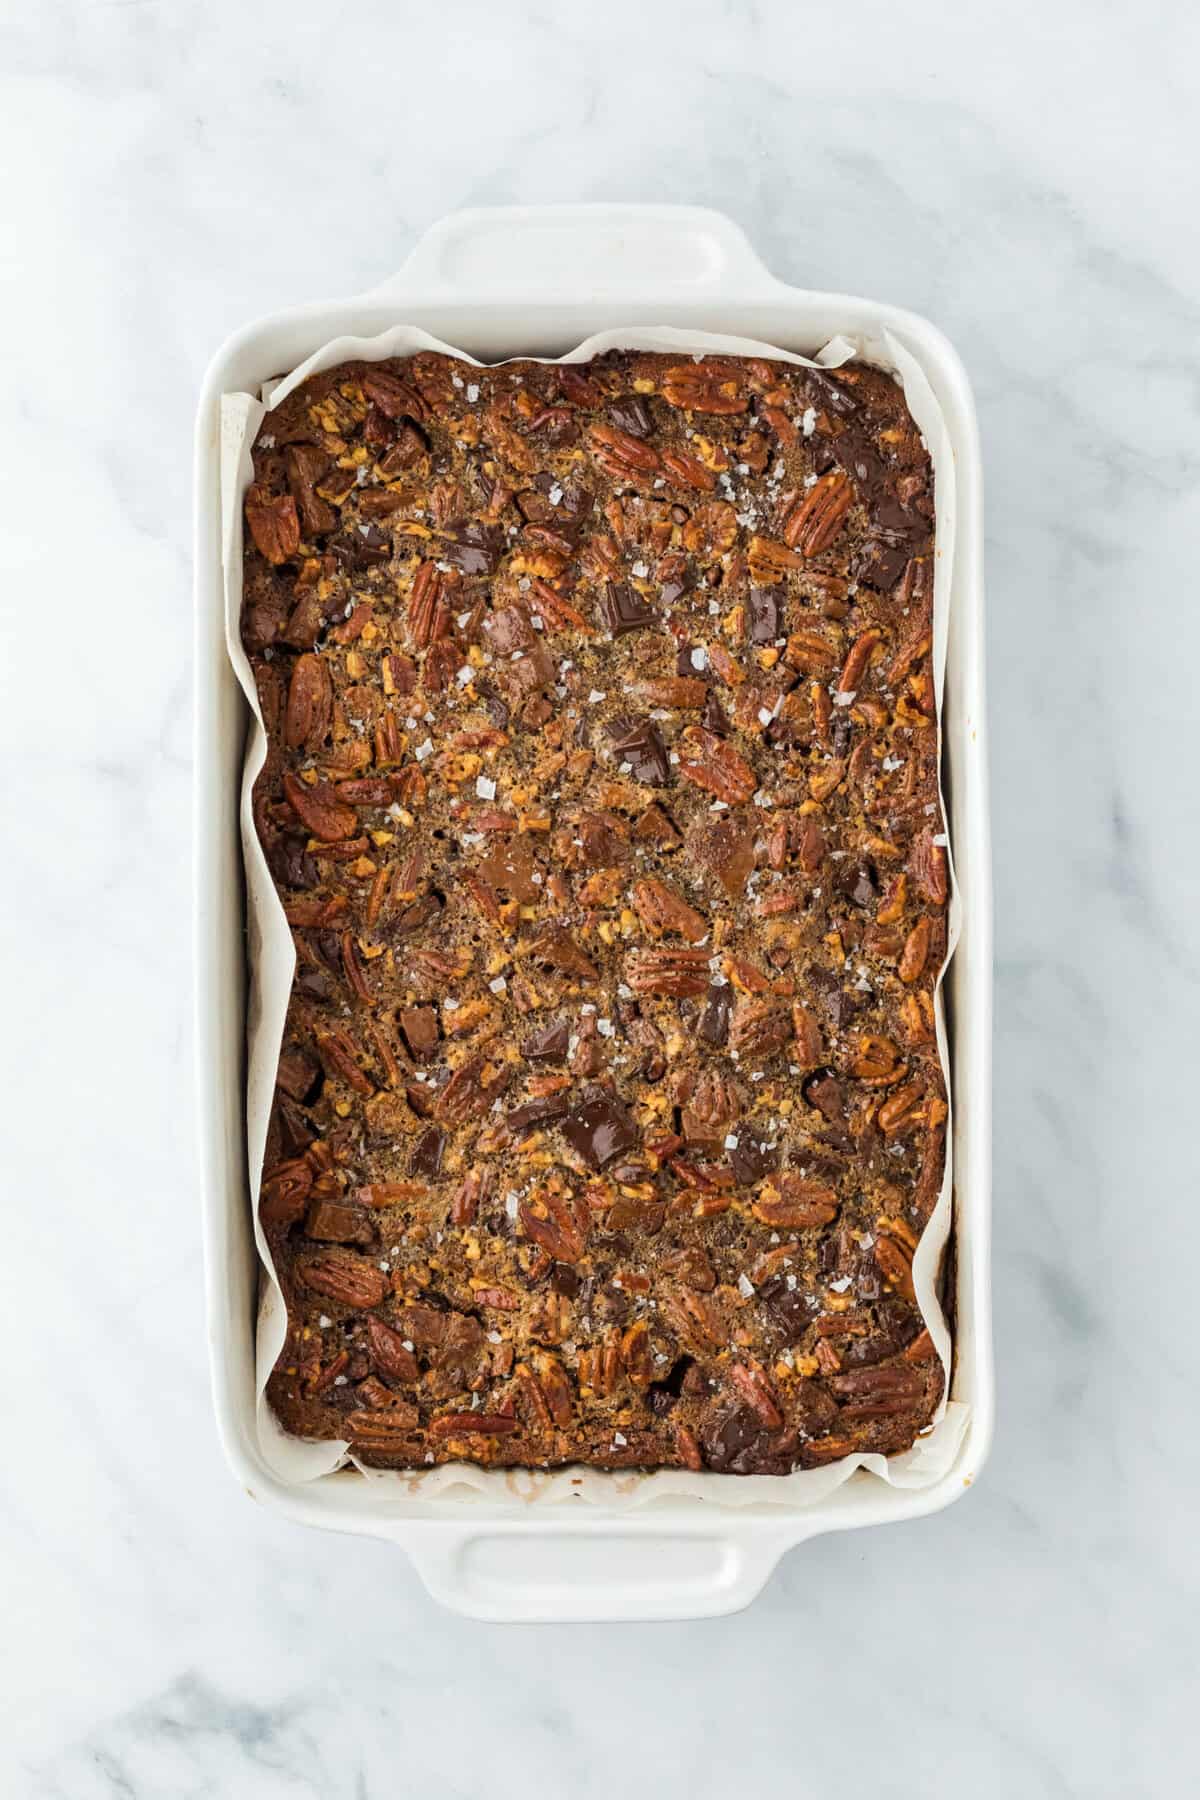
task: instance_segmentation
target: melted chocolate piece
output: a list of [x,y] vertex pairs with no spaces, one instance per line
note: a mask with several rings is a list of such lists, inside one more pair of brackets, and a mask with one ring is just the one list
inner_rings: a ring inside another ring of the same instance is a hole
[[779,589],[773,588],[751,588],[747,612],[750,641],[752,645],[771,645],[782,633],[782,597]]
[[714,1047],[724,1046],[728,1040],[730,1019],[733,1005],[733,989],[728,983],[710,985],[705,1008],[698,1027],[699,1037]]
[[443,1132],[436,1127],[429,1127],[416,1142],[410,1161],[410,1172],[414,1175],[420,1175],[432,1178],[437,1176],[440,1170],[446,1140]]
[[742,1405],[734,1405],[719,1413],[708,1423],[703,1433],[702,1442],[708,1466],[718,1472],[745,1474],[757,1472],[771,1461],[771,1440],[750,1408]]
[[636,438],[643,439],[652,433],[652,421],[645,403],[639,396],[634,395],[623,398],[608,408],[610,420],[621,430]]
[[730,1163],[739,1186],[750,1186],[757,1182],[767,1173],[778,1165],[778,1152],[776,1146],[766,1139],[751,1133],[743,1128],[737,1134],[739,1143],[728,1151]]
[[521,1053],[526,1060],[558,1065],[566,1064],[569,1045],[569,1029],[563,1021],[542,1027],[522,1044]]
[[706,696],[701,716],[701,725],[704,730],[722,738],[729,737],[730,723],[718,699],[714,688],[710,687]]
[[504,540],[503,531],[497,526],[472,521],[454,531],[452,541],[442,543],[441,556],[466,575],[490,574],[494,571]]
[[895,543],[881,538],[867,545],[852,569],[853,578],[860,584],[884,593],[890,592],[903,575],[909,558],[909,547],[905,542]]
[[670,765],[667,751],[661,736],[653,723],[645,719],[632,721],[622,720],[616,724],[617,734],[613,741],[613,751],[619,764],[629,763],[634,780],[647,785],[665,785],[670,779]]
[[562,1124],[563,1134],[575,1150],[593,1169],[601,1169],[616,1157],[633,1148],[639,1141],[637,1129],[621,1102],[606,1094],[598,1092],[585,1100],[566,1116]]
[[785,1343],[794,1343],[802,1338],[814,1314],[815,1304],[810,1294],[796,1284],[789,1287],[786,1275],[781,1274],[769,1278],[758,1288],[758,1298],[765,1305],[770,1321]]
[[842,417],[850,417],[859,410],[859,403],[850,390],[822,370],[807,369],[801,379],[808,395],[816,407]]
[[608,582],[599,603],[601,622],[614,638],[658,624],[658,614],[647,606],[642,596],[626,583]]
[[506,1115],[505,1123],[513,1132],[521,1133],[536,1125],[548,1123],[564,1118],[568,1110],[567,1098],[563,1095],[551,1095],[533,1098]]

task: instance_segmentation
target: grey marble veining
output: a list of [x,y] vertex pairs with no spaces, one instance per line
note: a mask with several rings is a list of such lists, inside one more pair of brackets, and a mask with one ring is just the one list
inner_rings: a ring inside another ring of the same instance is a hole
[[[0,364],[3,583],[0,832],[6,852],[3,1063],[8,1462],[3,1480],[3,1792],[78,1800],[322,1796],[768,1792],[894,1796],[1165,1796],[1194,1731],[1198,1580],[1191,1278],[1200,1262],[1194,1135],[1200,874],[1195,791],[1196,547],[1200,508],[1199,26],[1183,1],[824,8],[745,0],[584,8],[522,0],[428,8],[182,0],[28,6],[0,3],[0,119],[8,224],[0,260],[0,318],[17,353]],[[936,319],[962,350],[980,406],[986,458],[997,919],[996,1288],[1000,1415],[995,1455],[976,1493],[944,1516],[801,1548],[747,1615],[703,1626],[504,1629],[440,1613],[401,1556],[382,1545],[308,1533],[255,1510],[224,1471],[210,1423],[199,1263],[190,1048],[190,430],[195,391],[211,349],[236,323],[280,304],[359,289],[389,273],[428,222],[461,204],[593,198],[684,200],[727,209],[784,278],[906,303]]]

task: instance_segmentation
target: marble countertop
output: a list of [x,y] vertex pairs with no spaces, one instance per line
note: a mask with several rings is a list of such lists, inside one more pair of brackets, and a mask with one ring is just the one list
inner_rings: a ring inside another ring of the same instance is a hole
[[[0,317],[23,351],[1,368],[5,913],[4,1143],[10,1463],[3,1476],[5,1665],[0,1787],[13,1796],[358,1800],[423,1788],[467,1796],[619,1792],[1002,1797],[1164,1795],[1193,1724],[1200,1566],[1188,1497],[1199,1485],[1187,1286],[1200,1261],[1194,1149],[1200,876],[1193,777],[1197,608],[1200,29],[1180,3],[1057,4],[795,7],[755,0],[578,8],[531,0],[421,7],[118,1],[0,9],[0,136],[8,178]],[[400,1554],[381,1544],[306,1532],[253,1507],[224,1469],[211,1423],[202,1305],[190,1035],[191,421],[202,368],[233,325],[274,307],[364,287],[389,273],[427,223],[459,205],[599,198],[695,201],[728,210],[785,279],[883,297],[932,316],[961,348],[980,406],[986,456],[997,920],[996,1292],[1000,1411],[996,1450],[977,1491],[953,1511],[916,1523],[820,1540],[791,1555],[750,1612],[701,1626],[503,1628],[440,1612]]]

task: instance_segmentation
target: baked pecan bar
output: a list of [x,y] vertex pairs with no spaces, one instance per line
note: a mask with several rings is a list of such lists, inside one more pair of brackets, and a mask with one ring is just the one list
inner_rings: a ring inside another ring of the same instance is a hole
[[933,987],[945,953],[948,882],[931,656],[933,505],[931,463],[896,382],[866,365],[823,371],[764,361],[619,353],[573,367],[519,362],[484,370],[441,355],[342,366],[309,379],[263,421],[247,498],[243,628],[270,741],[254,804],[257,829],[293,933],[297,960],[262,1185],[261,1217],[288,1307],[288,1334],[268,1392],[284,1428],[309,1439],[347,1439],[364,1463],[404,1468],[451,1461],[782,1474],[858,1451],[907,1448],[933,1416],[944,1378],[913,1297],[912,1254],[941,1188],[947,1106],[933,1026]]

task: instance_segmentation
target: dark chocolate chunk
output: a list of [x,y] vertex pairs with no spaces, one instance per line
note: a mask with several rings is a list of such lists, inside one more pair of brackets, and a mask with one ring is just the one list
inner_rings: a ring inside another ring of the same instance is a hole
[[474,684],[477,693],[483,701],[490,723],[499,730],[504,730],[510,722],[510,710],[503,700],[494,686],[486,677],[477,677]]
[[411,1156],[410,1173],[432,1178],[437,1176],[440,1170],[446,1140],[444,1134],[438,1127],[430,1127],[418,1139]]
[[342,567],[352,572],[387,562],[391,555],[391,537],[373,524],[359,524],[328,543],[328,550]]
[[802,1338],[814,1315],[816,1303],[810,1294],[796,1285],[795,1276],[790,1287],[786,1275],[780,1274],[769,1278],[758,1288],[758,1298],[765,1306],[771,1323],[785,1343],[793,1343]]
[[701,1017],[698,1029],[699,1036],[706,1042],[716,1048],[727,1044],[733,1001],[733,989],[727,982],[719,985],[715,984],[710,986],[704,1011]]
[[771,645],[782,633],[782,597],[779,588],[756,588],[750,590],[747,613],[750,643],[754,645]]
[[272,873],[279,885],[296,890],[305,890],[314,887],[319,879],[316,863],[307,851],[305,838],[285,837],[272,846],[268,859]]
[[728,737],[730,730],[729,721],[717,697],[715,689],[710,687],[707,693],[701,715],[701,727],[706,731],[720,737]]
[[909,545],[904,542],[896,543],[880,538],[866,545],[862,554],[854,564],[851,572],[856,581],[879,592],[890,592],[901,578],[909,560]]
[[443,558],[466,575],[491,574],[494,570],[505,538],[501,527],[474,521],[456,529],[450,541],[443,541],[441,552]]
[[557,1094],[537,1097],[525,1103],[506,1115],[505,1123],[514,1132],[521,1133],[534,1126],[559,1120],[566,1116],[568,1108],[567,1097]]
[[633,395],[623,398],[608,408],[609,417],[618,428],[632,436],[641,439],[648,437],[652,430],[652,420],[644,402],[639,396]]
[[323,971],[315,968],[300,968],[296,976],[296,984],[300,991],[308,998],[323,1004],[329,1002],[333,997],[335,991],[329,975]]
[[655,725],[647,719],[633,720],[622,719],[616,723],[612,750],[619,764],[628,763],[634,779],[641,783],[651,785],[665,785],[670,779],[670,763],[665,745]]
[[578,1295],[583,1284],[582,1278],[569,1263],[556,1262],[551,1270],[550,1285],[554,1292],[566,1298],[573,1299]]
[[839,1125],[845,1122],[845,1099],[841,1085],[828,1070],[818,1070],[802,1083],[802,1093],[807,1102],[821,1113],[829,1123]]
[[614,638],[658,624],[658,615],[628,583],[608,582],[605,587],[599,606],[602,623]]
[[846,857],[837,862],[834,882],[835,890],[861,908],[873,910],[877,902],[880,890],[875,870],[867,859]]
[[521,1053],[527,1060],[559,1065],[566,1063],[569,1045],[569,1030],[564,1021],[547,1025],[536,1031],[521,1045]]
[[699,647],[684,643],[680,646],[676,659],[676,674],[688,680],[702,680],[706,681],[710,680],[707,658],[702,658],[702,666],[698,666],[693,659],[694,650]]
[[740,1474],[765,1473],[785,1473],[791,1466],[790,1458],[783,1452],[781,1444],[764,1430],[751,1408],[738,1404],[720,1411],[707,1425],[702,1435],[702,1444],[708,1466],[718,1472]]
[[801,377],[801,383],[814,406],[842,417],[848,417],[859,411],[859,403],[847,387],[822,370],[806,368]]
[[406,1084],[405,1097],[410,1108],[418,1117],[427,1118],[432,1116],[438,1096],[437,1090],[429,1084],[416,1082]]
[[601,1169],[616,1157],[633,1148],[639,1141],[638,1132],[630,1116],[620,1101],[602,1092],[596,1092],[580,1104],[563,1119],[562,1130],[569,1143],[592,1168]]
[[737,1134],[738,1140],[737,1145],[729,1150],[729,1160],[738,1186],[751,1186],[778,1165],[778,1152],[776,1146],[767,1140],[742,1128]]
[[322,1068],[317,1058],[298,1045],[292,1045],[284,1048],[280,1056],[277,1077],[277,1086],[289,1098],[300,1103],[310,1101],[322,1078]]

